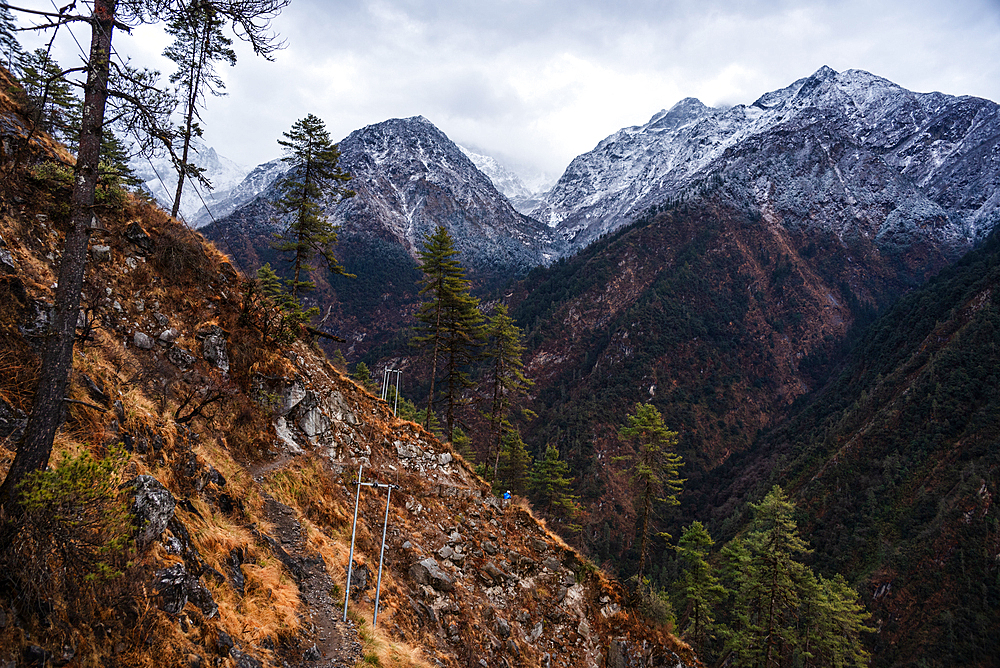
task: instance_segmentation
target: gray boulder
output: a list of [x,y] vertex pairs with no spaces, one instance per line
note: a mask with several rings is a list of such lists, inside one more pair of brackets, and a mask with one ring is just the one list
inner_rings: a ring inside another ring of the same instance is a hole
[[153,241],[138,222],[132,221],[127,227],[124,235],[127,241],[133,244],[141,255],[147,256],[152,254],[154,247]]
[[206,618],[212,618],[218,611],[218,607],[208,589],[203,586],[198,578],[187,572],[183,564],[176,564],[157,571],[154,577],[153,588],[160,600],[160,608],[169,614],[178,614],[189,601],[199,608]]
[[196,358],[183,348],[175,345],[169,348],[166,353],[167,359],[173,364],[182,370],[186,370],[192,366],[195,362]]
[[94,262],[97,263],[109,262],[112,256],[111,251],[111,247],[106,245],[94,245],[90,247],[91,256]]
[[19,271],[17,265],[11,253],[7,248],[4,240],[0,236],[0,270],[8,274],[15,274]]
[[135,498],[132,506],[132,510],[138,530],[136,540],[139,547],[145,547],[160,536],[173,516],[176,505],[176,501],[170,492],[152,476],[140,475],[124,484],[131,487],[135,492]]
[[395,441],[394,444],[396,448],[398,457],[410,459],[415,458],[422,457],[424,453],[422,449],[415,444],[405,443],[401,441]]
[[153,348],[155,344],[152,338],[142,332],[137,331],[134,333],[133,340],[134,344],[138,349],[148,350]]
[[180,334],[178,330],[173,328],[169,328],[161,332],[158,338],[160,342],[167,343],[172,343],[176,341]]
[[501,583],[510,576],[497,566],[491,561],[487,561],[480,570],[481,575],[486,579],[495,583]]
[[454,581],[452,577],[442,570],[440,566],[436,560],[432,558],[427,558],[418,562],[411,567],[409,571],[411,577],[420,584],[431,586],[440,591],[450,591],[454,585]]
[[220,369],[225,373],[229,373],[229,359],[225,339],[221,336],[217,336],[213,335],[205,338],[203,342],[203,357],[208,361]]
[[232,649],[231,656],[234,660],[237,668],[262,668],[262,663],[256,657],[244,653],[237,649]]

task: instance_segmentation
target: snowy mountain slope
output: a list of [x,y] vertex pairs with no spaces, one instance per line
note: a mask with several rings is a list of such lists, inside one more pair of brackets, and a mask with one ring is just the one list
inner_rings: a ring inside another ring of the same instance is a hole
[[210,198],[206,198],[207,206],[201,206],[191,217],[192,224],[196,227],[206,225],[215,220],[219,220],[230,214],[239,207],[249,202],[267,189],[281,176],[287,171],[287,165],[279,158],[259,165],[247,174],[243,180],[227,191],[215,190]]
[[[996,221],[1000,178],[1000,117],[997,104],[977,98],[913,93],[875,75],[855,70],[838,73],[825,66],[812,76],[762,96],[751,105],[716,110],[690,97],[655,115],[647,124],[618,130],[590,152],[577,157],[532,214],[579,247],[625,223],[651,205],[675,198],[715,175],[743,186],[744,196],[788,225],[813,224],[846,233],[877,235],[900,240],[916,229],[944,244],[960,246],[990,230]],[[822,215],[824,208],[832,212],[836,203],[848,206],[831,220]],[[843,215],[863,222],[857,230],[843,221]],[[789,206],[789,190],[805,196]]]
[[[424,117],[393,119],[357,130],[340,142],[341,166],[353,176],[349,186],[357,193],[329,210],[331,220],[340,226],[341,243],[357,239],[378,238],[400,244],[414,260],[425,236],[441,224],[448,228],[467,268],[493,280],[512,276],[539,264],[545,264],[561,254],[565,246],[548,228],[516,211],[485,174],[449,138]],[[274,213],[268,202],[274,198],[273,183],[277,175],[274,161],[257,168],[223,205],[234,210],[230,218],[206,234],[260,234],[274,226],[269,222]]]
[[[227,197],[231,189],[239,185],[251,170],[217,153],[215,149],[206,145],[198,139],[191,143],[196,155],[190,161],[205,169],[205,174],[214,188],[209,190],[199,184],[196,188],[189,182],[185,183],[179,213],[187,222],[198,227],[199,212],[204,208],[203,200],[210,205]],[[177,183],[177,175],[168,157],[163,156],[150,160],[135,158],[130,165],[135,172],[144,182],[144,186],[160,204],[168,211],[172,209]]]
[[532,219],[517,212],[494,185],[450,139],[425,118],[419,116],[407,119],[393,119],[358,130],[341,142],[342,164],[354,177],[351,184],[357,195],[340,203],[332,213],[341,226],[343,235],[370,233],[373,224],[390,233],[415,257],[424,236],[441,224],[448,228],[465,262],[473,269],[491,269],[506,274],[548,262],[560,252],[562,244],[554,240],[549,230]]
[[515,173],[506,167],[493,157],[477,153],[459,144],[459,149],[467,156],[480,171],[487,175],[496,187],[511,203],[515,210],[527,214],[541,203],[540,192],[532,189]]

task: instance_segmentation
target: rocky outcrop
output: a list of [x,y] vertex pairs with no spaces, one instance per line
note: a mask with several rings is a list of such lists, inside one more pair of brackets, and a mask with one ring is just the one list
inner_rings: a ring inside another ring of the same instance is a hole
[[176,504],[174,497],[161,483],[151,476],[141,475],[125,484],[134,491],[134,499],[132,509],[137,528],[136,542],[142,547],[148,546],[162,534],[173,517]]
[[160,609],[170,614],[178,614],[190,600],[209,620],[218,612],[218,607],[208,589],[200,582],[198,578],[188,573],[183,564],[176,564],[156,572],[153,582],[153,588],[160,600]]
[[449,591],[454,587],[454,582],[453,578],[443,571],[436,560],[432,558],[428,558],[415,563],[410,569],[410,575],[418,584],[429,585],[440,591]]

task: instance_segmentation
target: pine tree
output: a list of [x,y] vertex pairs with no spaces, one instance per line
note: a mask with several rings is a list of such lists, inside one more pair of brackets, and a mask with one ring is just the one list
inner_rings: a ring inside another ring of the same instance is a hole
[[745,665],[771,666],[778,662],[782,651],[797,644],[795,635],[800,598],[799,593],[807,582],[806,568],[795,558],[811,552],[799,535],[793,517],[794,507],[779,486],[775,486],[759,504],[751,504],[754,514],[754,520],[745,542],[750,558],[749,566],[741,572],[737,598],[738,604],[743,612],[741,646],[734,648]]
[[170,77],[170,82],[178,85],[178,92],[182,98],[183,123],[180,129],[181,151],[177,166],[178,181],[171,213],[174,218],[178,215],[185,178],[189,177],[204,180],[202,176],[204,170],[188,162],[192,138],[201,136],[199,107],[204,107],[206,93],[216,96],[224,95],[225,84],[215,71],[215,62],[225,62],[232,66],[236,65],[236,55],[232,48],[232,40],[223,33],[224,21],[211,4],[195,2],[168,22],[166,30],[175,40],[162,54],[177,64],[177,69]]
[[568,464],[559,458],[559,450],[550,444],[546,449],[544,456],[536,461],[530,476],[529,489],[544,507],[546,512],[551,514],[554,509],[559,510],[568,517],[575,517],[579,510],[576,501],[577,497],[569,493],[573,479],[565,477],[569,471]]
[[532,460],[519,431],[508,424],[504,425],[502,442],[500,449],[500,456],[496,465],[493,488],[496,494],[505,489],[519,495],[524,495],[527,490],[528,480],[531,469]]
[[49,54],[45,49],[40,48],[22,56],[20,62],[20,80],[27,96],[30,110],[29,115],[35,127],[62,141],[68,141],[74,139],[77,133],[73,131],[73,119],[82,116],[82,110],[69,82],[65,78],[62,68]]
[[807,595],[803,596],[802,624],[801,637],[795,655],[803,667],[814,666],[861,667],[869,665],[870,655],[864,648],[861,635],[875,631],[864,623],[871,617],[859,600],[858,593],[838,574],[831,578],[813,577],[811,571]]
[[4,66],[9,72],[16,73],[19,68],[20,61],[24,53],[19,41],[15,35],[16,25],[12,14],[7,6],[1,6],[0,11],[0,57]]
[[759,504],[750,504],[755,516],[746,538],[731,544],[724,550],[733,597],[731,622],[725,636],[737,665],[749,667],[787,665],[794,659],[802,666],[865,666],[868,658],[860,636],[872,630],[864,624],[870,616],[859,602],[857,593],[839,576],[829,580],[817,576],[797,558],[812,552],[799,534],[793,517],[794,505],[776,485]]
[[355,367],[354,372],[351,374],[351,378],[361,384],[365,389],[374,394],[379,389],[376,382],[372,378],[370,370],[364,362],[358,362]]
[[636,454],[617,458],[631,461],[631,476],[637,490],[636,502],[640,536],[639,575],[643,574],[650,536],[650,529],[655,503],[678,505],[677,496],[681,490],[684,480],[679,477],[679,470],[683,463],[680,456],[674,452],[678,442],[678,433],[668,430],[659,411],[650,404],[637,404],[635,414],[628,416],[626,424],[619,432],[620,439],[635,443]]
[[289,172],[278,184],[279,198],[275,203],[278,211],[287,218],[286,228],[277,236],[275,247],[278,251],[290,254],[293,276],[288,282],[290,294],[297,300],[300,292],[313,289],[316,285],[305,276],[315,269],[309,264],[318,254],[332,273],[349,276],[333,255],[332,248],[337,239],[337,229],[328,219],[323,207],[355,195],[345,185],[352,177],[339,167],[340,151],[332,142],[321,119],[310,114],[294,123],[290,132],[282,133],[286,140],[277,140],[286,152],[282,159],[290,166]]
[[510,317],[505,305],[499,304],[495,309],[486,329],[486,346],[484,354],[488,370],[488,389],[492,395],[491,408],[489,415],[489,439],[486,452],[487,458],[494,452],[494,476],[499,470],[499,462],[504,428],[514,398],[525,393],[534,382],[524,376],[522,358],[524,350],[521,331]]
[[683,607],[682,620],[682,630],[699,646],[703,646],[709,638],[715,621],[714,609],[722,600],[727,592],[714,574],[708,560],[714,542],[708,532],[700,522],[694,521],[681,535],[676,550],[684,572],[676,584]]
[[270,305],[260,315],[262,321],[258,323],[263,334],[280,343],[287,343],[297,338],[302,326],[320,313],[318,307],[303,309],[301,302],[290,293],[286,285],[267,263],[258,269],[256,287]]
[[420,292],[427,300],[421,306],[416,315],[419,325],[412,343],[421,348],[430,358],[430,383],[426,413],[429,420],[435,400],[435,386],[439,365],[444,367],[446,388],[445,437],[451,441],[456,423],[456,408],[460,403],[462,391],[473,385],[466,369],[474,358],[482,339],[482,316],[478,309],[478,300],[469,294],[470,284],[457,258],[458,253],[446,228],[439,226],[435,232],[424,237],[424,247],[419,253],[423,275]]

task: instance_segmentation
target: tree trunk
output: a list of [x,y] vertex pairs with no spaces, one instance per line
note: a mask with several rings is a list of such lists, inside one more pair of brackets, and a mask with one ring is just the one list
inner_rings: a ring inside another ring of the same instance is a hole
[[640,561],[638,575],[640,582],[643,577],[648,543],[648,529],[652,507],[653,491],[651,483],[647,482],[643,495],[642,504],[640,550]]
[[493,472],[493,480],[495,483],[498,479],[498,468],[501,445],[502,441],[501,434],[502,417],[501,412],[502,394],[501,381],[503,370],[502,358],[503,352],[501,349],[497,354],[497,361],[494,372],[494,391],[491,420],[490,425],[490,445],[495,447],[495,464]]
[[431,363],[430,386],[428,396],[427,406],[423,428],[430,430],[430,424],[434,395],[434,391],[436,372],[438,353],[440,339],[441,317],[443,294],[443,278],[441,284],[442,286],[437,296],[438,302],[436,311],[435,334]]
[[23,439],[0,491],[0,503],[9,513],[17,508],[16,487],[29,473],[47,466],[56,432],[63,420],[63,405],[72,365],[72,356],[79,313],[80,297],[86,266],[88,248],[94,217],[93,208],[98,177],[101,142],[106,102],[112,35],[117,0],[95,0],[91,21],[92,37],[71,206],[71,219],[65,238],[60,263],[53,318],[46,339],[34,402]]

